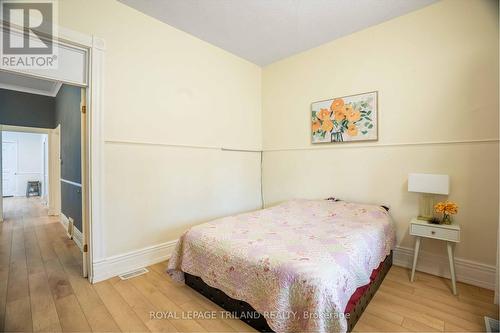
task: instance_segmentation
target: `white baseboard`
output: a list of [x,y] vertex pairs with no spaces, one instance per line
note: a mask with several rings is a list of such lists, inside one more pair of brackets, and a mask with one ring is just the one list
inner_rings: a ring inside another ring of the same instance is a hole
[[[83,237],[82,232],[75,227],[73,227],[73,233],[72,238],[75,243],[82,252],[83,250]],[[63,226],[64,226],[65,230],[67,230],[69,222],[69,219],[62,213],[60,213],[60,221]]]
[[64,216],[66,215],[62,213],[58,214],[60,215],[60,222],[64,227],[66,231],[68,226],[69,220],[67,216]]
[[83,252],[83,236],[82,232],[75,227],[73,229],[73,239],[76,244],[80,250],[81,251]]
[[[455,258],[455,268],[457,281],[492,290],[495,290],[495,278],[496,270],[495,266],[488,265],[459,258]],[[416,270],[450,279],[449,261],[447,256],[436,255],[425,251],[420,251],[417,264]],[[411,248],[397,246],[394,251],[393,262],[394,265],[408,268],[412,268],[414,250]]]
[[176,245],[177,240],[174,240],[145,248],[114,256],[94,261],[93,266],[93,276],[92,283],[96,283],[110,278],[126,272],[158,263],[169,259]]
[[59,216],[61,213],[56,209],[50,207],[50,204],[48,210],[48,215],[51,216]]
[[[93,284],[129,271],[155,264],[169,259],[175,247],[177,240],[167,242],[123,254],[113,256],[95,261],[93,265]],[[457,280],[469,284],[492,290],[495,290],[495,268],[496,267],[459,258],[455,258],[455,264]],[[416,270],[447,278],[450,278],[448,257],[432,254],[424,251],[420,251],[419,257]],[[393,265],[411,268],[413,260],[413,249],[399,246],[394,250]]]

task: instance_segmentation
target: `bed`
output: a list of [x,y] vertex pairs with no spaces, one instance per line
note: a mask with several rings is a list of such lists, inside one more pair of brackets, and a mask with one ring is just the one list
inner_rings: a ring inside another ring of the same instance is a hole
[[324,332],[345,332],[351,329],[354,323],[349,314],[356,314],[356,319],[379,285],[391,264],[391,251],[395,244],[395,232],[393,223],[385,208],[378,206],[328,200],[292,200],[273,207],[253,212],[222,218],[193,227],[182,235],[169,261],[167,272],[176,281],[186,283],[219,303],[222,307],[231,311],[236,308],[261,314],[260,318],[244,318],[260,331],[291,332],[305,331]]

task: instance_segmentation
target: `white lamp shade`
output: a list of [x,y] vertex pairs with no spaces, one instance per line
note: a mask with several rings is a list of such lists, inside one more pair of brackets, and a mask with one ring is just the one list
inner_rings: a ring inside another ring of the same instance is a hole
[[449,194],[449,175],[430,174],[426,174],[412,173],[408,177],[408,192],[413,192],[447,195]]

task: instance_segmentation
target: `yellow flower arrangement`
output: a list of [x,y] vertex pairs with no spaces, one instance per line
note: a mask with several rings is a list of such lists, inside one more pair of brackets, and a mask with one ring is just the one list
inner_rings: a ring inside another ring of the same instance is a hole
[[334,99],[330,107],[331,110],[333,111],[342,110],[344,106],[344,100],[341,98],[337,98],[339,99]]
[[450,224],[451,222],[451,215],[457,214],[458,212],[458,206],[456,203],[449,201],[445,201],[443,202],[439,202],[434,206],[435,212],[444,214],[443,215],[443,223]]
[[319,121],[317,120],[315,121],[313,121],[312,126],[312,131],[313,133],[317,131],[321,128],[321,125]]
[[327,109],[321,109],[318,114],[317,117],[318,119],[323,120],[329,119],[329,118],[331,111]]
[[326,132],[330,132],[333,128],[334,126],[333,122],[329,119],[325,120],[324,120],[321,126],[321,129]]
[[346,117],[349,122],[353,123],[359,121],[361,117],[359,110],[353,109],[351,108],[350,110],[346,110]]
[[441,202],[437,203],[434,207],[436,212],[450,215],[457,214],[458,210],[458,206],[456,203],[449,201],[444,201],[446,202]]
[[358,134],[358,130],[355,124],[351,123],[348,125],[347,134],[350,136],[357,136]]
[[340,109],[336,109],[334,112],[334,118],[337,122],[341,122],[345,117],[344,109],[342,108]]

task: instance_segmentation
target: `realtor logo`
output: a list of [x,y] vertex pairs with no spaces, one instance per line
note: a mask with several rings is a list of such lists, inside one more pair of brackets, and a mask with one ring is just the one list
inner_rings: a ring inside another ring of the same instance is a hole
[[1,68],[12,69],[52,69],[57,68],[57,56],[54,52],[58,49],[53,44],[56,26],[55,21],[56,16],[55,13],[56,5],[53,0],[38,1],[34,0],[29,1],[25,0],[0,0],[0,12],[3,23],[1,46],[0,54],[1,58]]

